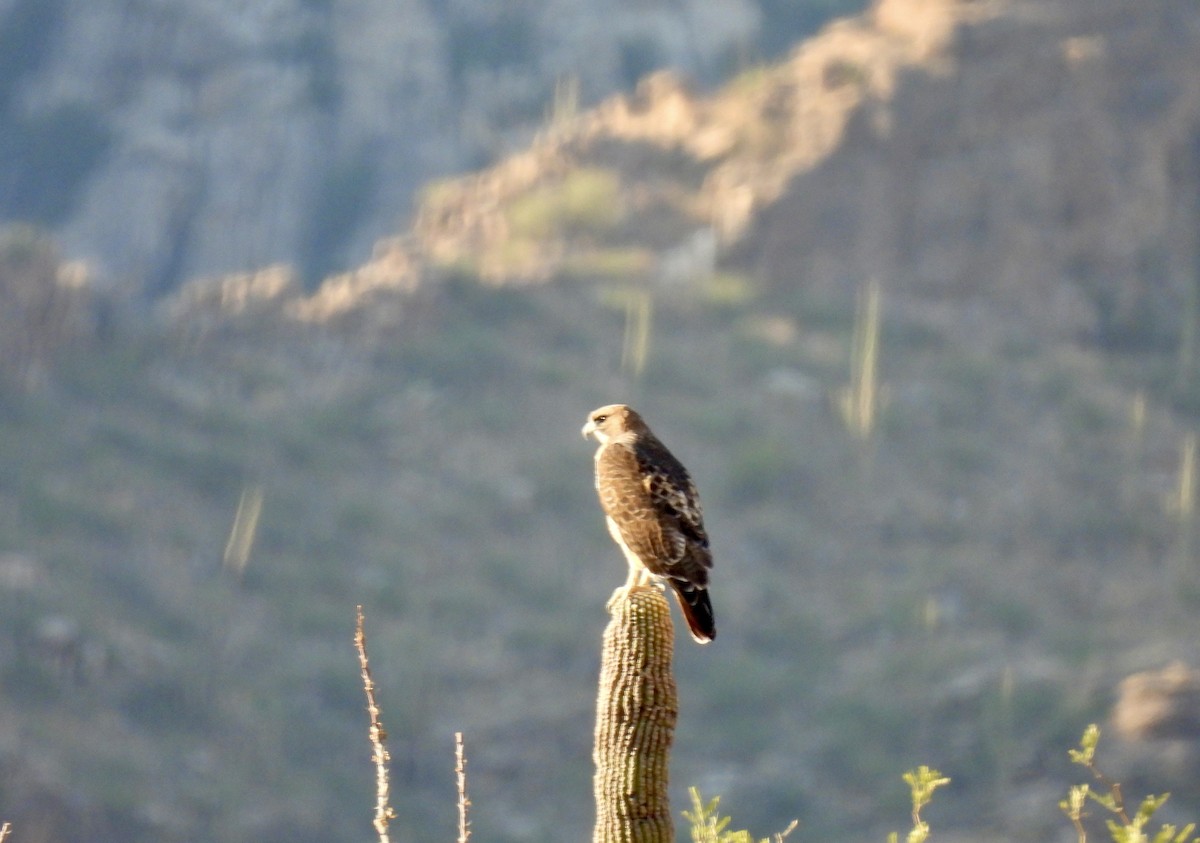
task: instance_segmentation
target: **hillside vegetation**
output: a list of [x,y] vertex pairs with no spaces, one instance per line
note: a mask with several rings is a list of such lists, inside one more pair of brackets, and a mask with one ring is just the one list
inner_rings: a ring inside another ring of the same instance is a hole
[[[1057,804],[1076,777],[1066,753],[1088,722],[1105,722],[1122,677],[1198,655],[1200,576],[1195,555],[1196,295],[1200,184],[1200,13],[1188,2],[889,2],[801,44],[786,62],[749,71],[709,98],[662,74],[632,95],[549,124],[530,150],[466,178],[428,185],[412,230],[380,243],[371,262],[306,293],[287,266],[193,282],[140,328],[114,316],[37,355],[43,376],[6,379],[0,418],[0,812],[33,840],[358,841],[370,832],[372,777],[351,637],[355,603],[366,604],[380,701],[391,737],[397,839],[448,840],[454,828],[452,732],[467,733],[477,840],[576,840],[590,827],[591,719],[604,602],[625,574],[593,499],[590,446],[578,437],[587,410],[616,399],[635,404],[696,477],[717,557],[712,590],[721,636],[705,649],[678,641],[679,718],[671,790],[679,811],[692,784],[761,836],[800,818],[794,839],[882,840],[909,812],[902,771],[926,763],[952,778],[926,814],[944,840],[1074,840]],[[1183,728],[1149,744],[1114,737],[1106,770],[1137,792],[1176,791],[1163,817],[1196,815],[1197,736]]]

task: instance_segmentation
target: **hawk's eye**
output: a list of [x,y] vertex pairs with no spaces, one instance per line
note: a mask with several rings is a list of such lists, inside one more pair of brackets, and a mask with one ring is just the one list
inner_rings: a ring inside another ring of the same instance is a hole
[[592,420],[597,424],[601,424],[607,420],[608,416],[606,415],[598,415]]

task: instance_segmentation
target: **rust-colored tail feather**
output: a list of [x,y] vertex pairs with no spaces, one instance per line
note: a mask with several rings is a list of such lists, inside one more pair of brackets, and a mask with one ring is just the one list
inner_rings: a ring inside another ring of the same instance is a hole
[[711,642],[715,637],[716,632],[713,608],[706,588],[698,587],[683,580],[671,579],[670,582],[674,589],[682,613],[688,625],[690,633],[694,640],[703,644]]

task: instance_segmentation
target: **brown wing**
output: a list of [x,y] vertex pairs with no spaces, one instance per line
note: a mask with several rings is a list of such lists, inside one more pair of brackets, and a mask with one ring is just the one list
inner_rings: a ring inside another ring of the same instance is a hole
[[604,448],[597,462],[597,485],[603,509],[616,523],[626,544],[654,574],[680,580],[701,587],[706,586],[712,562],[708,538],[703,525],[703,516],[694,485],[686,470],[656,438],[644,435],[631,443],[614,441]]
[[700,587],[706,586],[712,562],[709,540],[703,524],[703,512],[695,486],[684,466],[653,435],[641,437],[635,445],[636,459],[659,522],[667,531],[683,537],[681,551],[661,560],[662,570],[653,571]]
[[596,464],[597,489],[602,508],[617,526],[626,545],[652,573],[663,574],[659,560],[668,560],[682,555],[684,548],[683,535],[677,530],[666,530],[658,515],[655,502],[643,480],[643,474],[632,447],[624,443],[611,442],[600,451]]

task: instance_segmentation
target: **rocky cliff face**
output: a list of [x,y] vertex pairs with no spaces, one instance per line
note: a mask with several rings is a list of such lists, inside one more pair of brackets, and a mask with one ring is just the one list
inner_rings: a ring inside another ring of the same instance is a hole
[[585,101],[624,84],[625,76],[668,61],[698,72],[717,65],[756,34],[758,15],[749,1],[692,0],[681,4],[547,0],[500,4],[474,2],[274,0],[247,5],[233,0],[2,0],[0,9],[0,198],[0,216],[52,225],[69,255],[88,259],[97,274],[158,293],[193,275],[253,270],[281,260],[301,266],[308,277],[319,277],[398,226],[416,184],[490,156],[526,128],[541,121],[559,79],[574,79]]
[[[1200,255],[1200,18],[1193,3],[1072,0],[1003,3],[974,0],[881,0],[864,16],[840,21],[801,45],[781,64],[746,73],[713,96],[699,96],[668,74],[648,78],[633,95],[613,98],[488,171],[431,190],[419,210],[405,267],[466,269],[495,284],[614,272],[663,281],[698,243],[710,269],[721,262],[778,290],[844,296],[877,277],[895,304],[966,328],[977,341],[1012,331],[994,315],[1007,313],[1026,329],[1120,346],[1170,343],[1186,329],[1181,314],[1196,306]],[[609,215],[582,214],[578,206],[585,181]],[[992,313],[982,324],[969,313]]]
[[[815,166],[795,175],[782,198],[757,219],[754,232],[737,248],[742,260],[776,284],[830,291],[876,276],[893,294],[931,310],[949,307],[959,314],[986,300],[1033,330],[1054,330],[1060,337],[1097,339],[1110,346],[1157,344],[1180,331],[1180,315],[1200,276],[1200,181],[1200,19],[1194,4],[1170,2],[1150,5],[1124,2],[980,3],[945,4],[884,0],[871,15],[871,30],[887,38],[913,38],[913,9],[922,9],[942,40],[927,61],[902,69],[889,96],[869,96],[845,124],[840,144]],[[843,84],[868,85],[880,75],[880,60],[867,56],[846,65]],[[957,320],[978,340],[995,338],[998,321]]]

